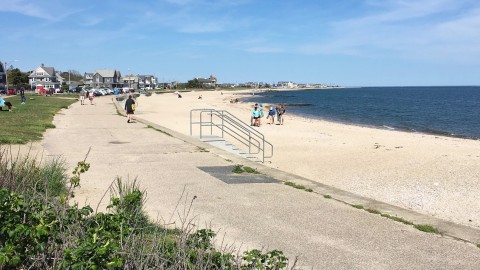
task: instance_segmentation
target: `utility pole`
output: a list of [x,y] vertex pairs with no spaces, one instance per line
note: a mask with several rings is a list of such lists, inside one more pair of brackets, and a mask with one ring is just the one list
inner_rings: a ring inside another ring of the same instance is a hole
[[5,78],[6,82],[5,80],[6,94],[8,91],[8,69],[7,67],[8,63],[16,62],[20,60],[9,60],[11,61],[6,61],[4,65],[5,73]]

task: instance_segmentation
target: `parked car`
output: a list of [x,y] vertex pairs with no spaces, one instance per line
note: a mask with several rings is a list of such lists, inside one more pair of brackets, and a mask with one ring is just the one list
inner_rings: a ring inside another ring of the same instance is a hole
[[14,89],[8,89],[6,94],[9,95],[16,95],[16,90]]
[[98,89],[92,89],[93,91],[94,96],[103,96],[103,93]]
[[0,88],[0,94],[6,94],[6,92],[5,88]]

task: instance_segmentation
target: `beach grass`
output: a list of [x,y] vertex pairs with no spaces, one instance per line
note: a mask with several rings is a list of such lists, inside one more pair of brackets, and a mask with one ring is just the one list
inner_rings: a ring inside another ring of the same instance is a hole
[[0,112],[1,125],[0,132],[0,144],[24,144],[28,142],[41,140],[43,135],[47,128],[56,128],[52,123],[54,115],[59,111],[66,108],[77,101],[77,99],[69,98],[65,95],[60,95],[49,97],[26,94],[26,104],[22,105],[20,96],[14,96],[7,99],[6,100],[10,101],[14,106],[11,112],[8,112],[5,107]]

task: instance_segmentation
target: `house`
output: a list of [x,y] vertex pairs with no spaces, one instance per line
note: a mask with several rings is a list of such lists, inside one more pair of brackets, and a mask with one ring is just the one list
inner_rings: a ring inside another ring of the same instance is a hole
[[85,71],[83,78],[83,80],[84,84],[91,87],[93,83],[93,73],[86,73]]
[[123,86],[120,79],[121,77],[120,71],[119,71],[112,69],[103,69],[101,70],[97,70],[93,73],[91,86],[95,88],[99,88],[104,87],[112,89],[115,88]]
[[217,78],[212,75],[208,78],[196,78],[203,88],[204,87],[215,87],[217,83]]
[[140,88],[155,89],[157,84],[157,78],[152,75],[138,75],[138,87]]
[[125,75],[127,76],[121,77],[121,82],[125,88],[126,87],[127,87],[131,89],[138,89],[139,87],[139,76],[137,75]]
[[59,78],[58,78],[54,68],[52,67],[46,67],[42,63],[38,68],[33,71],[29,76],[29,84],[31,85],[32,89],[36,88],[38,86],[44,86],[42,87],[46,89],[53,88],[60,88],[61,82],[60,84]]

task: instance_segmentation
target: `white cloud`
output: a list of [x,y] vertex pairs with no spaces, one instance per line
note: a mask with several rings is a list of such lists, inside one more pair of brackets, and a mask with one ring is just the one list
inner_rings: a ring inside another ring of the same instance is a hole
[[45,19],[51,19],[49,13],[45,12],[47,10],[45,10],[41,7],[33,4],[33,3],[23,0],[3,0],[0,6],[0,11],[9,12],[19,13],[23,15]]
[[437,0],[411,1],[404,0],[384,1],[370,0],[368,4],[375,5],[375,9],[369,9],[370,14],[350,19],[330,23],[332,34],[319,41],[307,43],[298,47],[299,52],[309,54],[335,54],[352,55],[366,57],[393,57],[422,59],[444,59],[448,57],[463,61],[469,58],[473,61],[479,58],[480,37],[477,33],[480,28],[480,7],[476,2],[470,1]]

